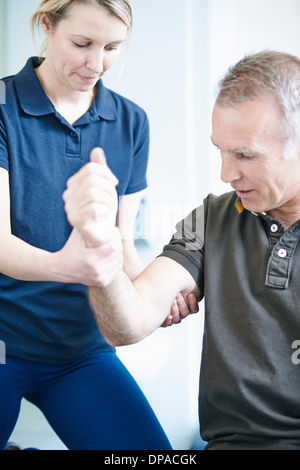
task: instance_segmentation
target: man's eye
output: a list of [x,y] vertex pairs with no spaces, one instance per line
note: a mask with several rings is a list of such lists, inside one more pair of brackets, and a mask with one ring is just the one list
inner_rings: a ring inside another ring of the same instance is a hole
[[244,153],[239,153],[238,156],[239,159],[249,160],[249,159],[253,158],[253,155]]

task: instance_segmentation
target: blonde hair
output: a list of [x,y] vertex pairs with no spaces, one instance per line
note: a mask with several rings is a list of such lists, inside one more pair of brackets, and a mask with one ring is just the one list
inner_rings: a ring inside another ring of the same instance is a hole
[[[132,30],[133,18],[131,6],[129,0],[42,0],[39,9],[32,15],[31,22],[31,26],[34,39],[35,39],[35,29],[40,26],[40,16],[43,12],[47,14],[51,22],[53,28],[55,28],[58,24],[60,22],[67,17],[72,7],[76,4],[82,3],[96,5],[103,7],[112,15],[116,16],[124,22],[129,32]],[[43,44],[40,53],[40,57],[45,53],[47,46],[47,38]]]

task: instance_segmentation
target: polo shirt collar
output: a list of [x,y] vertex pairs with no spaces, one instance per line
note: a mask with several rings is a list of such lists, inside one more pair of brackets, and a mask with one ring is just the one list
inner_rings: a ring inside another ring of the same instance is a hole
[[[16,88],[20,104],[24,112],[33,116],[41,116],[53,113],[55,113],[55,108],[45,93],[41,84],[35,72],[35,68],[39,66],[39,58],[35,57],[31,57],[27,62],[25,66],[15,77]],[[117,116],[117,112],[116,105],[111,92],[106,88],[105,88],[101,79],[98,83],[98,91],[92,107],[99,118],[106,120],[115,120]]]
[[[239,214],[243,213],[245,209],[240,198],[237,198],[236,202],[235,203],[236,208],[239,213]],[[259,213],[252,211],[251,212],[252,214],[256,216],[263,215],[261,216],[265,216],[268,215],[264,212]]]
[[15,77],[16,90],[19,98],[20,105],[25,113],[35,116],[40,116],[50,114],[56,112],[53,105],[45,93],[34,70],[39,64],[37,57],[31,57],[27,62],[25,66]]
[[99,118],[110,121],[116,120],[117,116],[117,111],[115,102],[112,95],[111,91],[104,86],[102,80],[100,80],[97,85],[98,87],[97,94],[94,101],[94,106]]
[[238,198],[235,203],[236,208],[240,215],[244,210],[244,207],[240,199],[241,198]]

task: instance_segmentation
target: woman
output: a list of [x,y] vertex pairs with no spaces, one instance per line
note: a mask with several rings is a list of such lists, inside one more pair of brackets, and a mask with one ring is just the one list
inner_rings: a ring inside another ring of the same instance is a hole
[[[4,447],[17,421],[22,397],[39,407],[57,434],[69,449],[170,449],[170,445],[145,398],[110,346],[105,342],[98,329],[88,303],[86,286],[97,285],[97,263],[109,240],[99,248],[85,245],[79,233],[71,229],[66,218],[62,196],[68,179],[87,163],[91,159],[98,163],[97,147],[103,148],[111,171],[107,171],[105,177],[114,181],[120,198],[119,217],[126,209],[124,228],[124,267],[132,278],[142,269],[133,245],[133,226],[142,191],[146,188],[146,171],[148,155],[148,121],[144,111],[131,102],[105,88],[100,79],[116,60],[133,22],[129,2],[125,0],[43,0],[39,9],[33,16],[33,24],[41,25],[47,37],[46,59],[30,58],[21,72],[4,80],[6,88],[6,104],[0,107],[0,299],[0,338],[6,345],[6,365],[0,366],[0,449]],[[107,283],[121,259],[107,258]]]

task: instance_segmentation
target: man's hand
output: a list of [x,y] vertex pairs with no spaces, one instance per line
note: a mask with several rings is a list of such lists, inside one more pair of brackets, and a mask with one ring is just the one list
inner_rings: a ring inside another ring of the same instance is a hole
[[170,326],[174,324],[178,324],[189,315],[192,314],[198,313],[199,309],[198,301],[196,296],[194,293],[190,293],[185,299],[181,292],[179,293],[172,303],[170,313],[169,315],[161,326],[165,328]]
[[92,149],[90,159],[92,160],[87,164],[77,173],[68,180],[67,189],[63,195],[67,217],[71,226],[77,229],[88,247],[97,247],[108,242],[111,238],[116,225],[116,216],[118,208],[118,199],[116,189],[118,181],[106,164],[106,160],[103,150],[99,148]]

